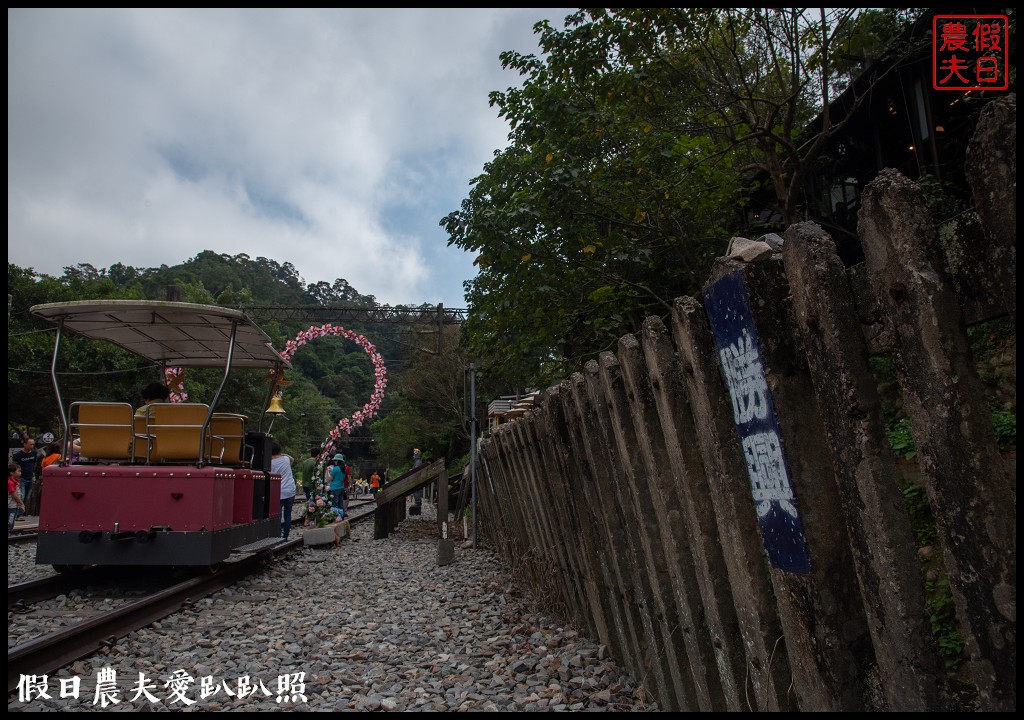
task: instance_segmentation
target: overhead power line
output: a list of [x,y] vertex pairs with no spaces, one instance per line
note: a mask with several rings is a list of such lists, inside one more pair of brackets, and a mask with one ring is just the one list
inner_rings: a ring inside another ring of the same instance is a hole
[[408,324],[421,323],[444,324],[459,324],[466,320],[469,309],[447,308],[439,304],[433,307],[393,306],[382,305],[358,307],[343,307],[308,305],[243,305],[237,307],[248,315],[262,319],[285,320],[302,320],[314,323],[318,322],[347,324],[368,323],[393,323]]

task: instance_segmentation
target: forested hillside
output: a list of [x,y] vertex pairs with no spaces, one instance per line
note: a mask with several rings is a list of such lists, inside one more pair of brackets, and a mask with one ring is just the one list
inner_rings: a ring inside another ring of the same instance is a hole
[[[9,264],[8,417],[9,431],[22,426],[34,434],[49,430],[59,435],[59,416],[49,374],[55,327],[30,315],[29,307],[42,303],[88,299],[167,299],[168,286],[178,286],[181,301],[234,307],[256,305],[306,305],[351,307],[376,304],[374,296],[362,294],[343,279],[306,285],[292,264],[261,257],[231,256],[205,251],[179,265],[139,269],[119,264],[104,269],[85,264],[65,268],[63,275],[54,277]],[[275,423],[273,433],[295,457],[304,457],[310,446],[318,445],[336,422],[362,406],[374,389],[374,370],[365,352],[353,343],[333,336],[305,346],[294,358],[284,399],[287,415]],[[59,373],[65,398],[130,402],[137,406],[139,388],[160,377],[159,371],[126,352],[69,336],[63,340]],[[370,428],[358,429],[346,443],[347,453],[368,465],[401,465],[414,443],[429,448],[432,441],[397,418],[389,422],[390,435],[370,443]],[[350,327],[373,342],[384,357],[391,382],[380,415],[381,419],[397,408],[403,367],[415,368],[416,358],[408,349],[416,329],[381,325]],[[251,371],[234,371],[222,396],[223,410],[258,417],[268,386],[265,376]],[[221,378],[219,371],[188,370],[184,387],[192,400],[208,402]],[[267,317],[256,318],[278,349],[309,325],[298,321],[280,321]],[[450,431],[460,418],[443,419],[431,429],[437,435],[435,455],[464,452]],[[406,410],[398,414],[411,417],[418,414]]]

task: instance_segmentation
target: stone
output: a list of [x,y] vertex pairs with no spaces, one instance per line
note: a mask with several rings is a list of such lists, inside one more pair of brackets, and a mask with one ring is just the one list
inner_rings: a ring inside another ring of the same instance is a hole
[[740,260],[744,262],[754,262],[763,258],[769,257],[773,254],[773,250],[770,244],[766,242],[752,240],[738,236],[731,239],[727,251],[727,257]]
[[773,252],[778,253],[782,252],[782,250],[784,243],[784,239],[776,233],[769,233],[757,238],[757,242],[762,242],[767,244],[772,248]]
[[454,541],[447,539],[438,540],[437,551],[437,564],[439,567],[451,564],[454,560]]
[[337,536],[335,526],[328,526],[321,528],[309,528],[304,531],[303,536],[303,542],[304,546],[319,546],[331,544],[335,544],[337,540]]

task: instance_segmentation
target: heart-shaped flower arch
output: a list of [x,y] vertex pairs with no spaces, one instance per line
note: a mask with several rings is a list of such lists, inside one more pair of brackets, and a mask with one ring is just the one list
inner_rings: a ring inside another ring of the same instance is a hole
[[342,433],[349,436],[354,429],[361,427],[367,420],[375,415],[380,408],[387,384],[387,375],[382,356],[377,351],[374,345],[364,336],[339,326],[325,324],[320,326],[313,326],[297,334],[295,339],[287,341],[282,356],[290,360],[299,349],[313,340],[332,335],[345,338],[356,343],[369,355],[375,370],[375,385],[374,390],[368,401],[349,418],[342,418],[329,434],[322,444],[321,459],[334,453],[336,443],[340,438]]

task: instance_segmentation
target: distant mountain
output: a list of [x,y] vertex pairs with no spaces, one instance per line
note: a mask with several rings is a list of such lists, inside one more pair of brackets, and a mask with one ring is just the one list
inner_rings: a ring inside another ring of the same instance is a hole
[[[62,276],[55,277],[9,264],[8,289],[10,300],[8,331],[8,420],[13,426],[57,430],[58,410],[48,376],[54,326],[31,315],[28,308],[41,303],[90,299],[168,299],[168,288],[175,285],[177,300],[231,307],[259,305],[375,306],[375,296],[362,294],[342,279],[306,285],[290,262],[205,251],[179,265],[140,269],[118,263],[102,269],[87,263],[65,268]],[[305,348],[295,356],[286,401],[294,412],[291,422],[279,423],[274,433],[297,448],[319,438],[338,420],[362,406],[374,387],[373,369],[364,352],[353,343],[331,337]],[[136,403],[139,386],[154,378],[154,369],[141,367],[134,356],[69,337],[62,342],[61,383],[67,385],[68,397]],[[368,336],[387,361],[401,367],[405,354],[397,335],[409,329],[378,324],[347,328]],[[234,411],[251,413],[263,403],[263,385],[236,375],[224,393]],[[273,319],[272,313],[258,321],[278,349],[308,326],[303,322]],[[219,374],[192,371],[185,381],[200,402],[220,380]]]
[[336,279],[333,284],[323,281],[307,285],[291,263],[260,257],[253,259],[246,254],[230,255],[204,251],[192,258],[175,266],[163,265],[157,268],[136,268],[117,263],[105,269],[95,267],[88,263],[66,268],[61,280],[90,282],[108,280],[118,289],[138,285],[145,299],[165,299],[167,287],[174,285],[188,289],[191,302],[202,302],[205,294],[206,301],[228,306],[254,304],[300,304],[323,305],[345,304],[366,305],[377,304],[374,296],[361,294],[344,279]]

